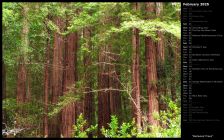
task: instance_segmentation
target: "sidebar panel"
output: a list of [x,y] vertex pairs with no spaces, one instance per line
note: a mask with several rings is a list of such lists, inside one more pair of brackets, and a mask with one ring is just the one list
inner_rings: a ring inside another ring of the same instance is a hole
[[223,41],[223,25],[224,27],[223,18],[223,9],[222,4],[216,3],[211,1],[202,3],[198,2],[183,2],[182,5],[182,137],[190,139],[194,138],[198,139],[207,138],[216,138],[221,136],[221,130],[224,130],[222,123],[223,123],[222,114],[224,110],[223,108],[224,104],[224,98],[222,98],[222,94],[224,94],[223,77],[223,60],[224,62],[223,53],[224,44]]

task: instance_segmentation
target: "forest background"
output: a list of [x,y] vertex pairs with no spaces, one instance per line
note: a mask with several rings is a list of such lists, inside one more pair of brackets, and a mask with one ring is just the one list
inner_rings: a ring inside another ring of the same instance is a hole
[[2,95],[3,99],[2,118],[3,129],[2,133],[4,137],[180,137],[180,87],[180,9],[180,3],[143,2],[139,3],[114,2],[98,3],[91,2],[87,3],[82,2],[62,3],[17,3],[3,2],[2,15],[2,47],[3,51],[2,70]]

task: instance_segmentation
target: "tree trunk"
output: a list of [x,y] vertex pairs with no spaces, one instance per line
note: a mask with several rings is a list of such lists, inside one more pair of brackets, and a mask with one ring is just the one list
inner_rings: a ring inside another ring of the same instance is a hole
[[[120,83],[119,78],[120,80],[120,74],[118,70],[120,68],[113,64],[119,61],[119,55],[115,53],[120,52],[114,48],[113,48],[111,43],[107,43],[109,44],[103,44],[104,46],[100,48],[99,53],[99,61],[98,59],[99,65],[98,86],[99,86],[98,99],[98,137],[102,137],[101,131],[99,130],[103,127],[108,129],[108,124],[110,121],[111,115],[115,115],[119,118],[120,118],[121,112],[121,97],[119,89],[120,89]],[[119,23],[119,21],[110,20],[106,21],[101,21],[106,23],[103,24],[107,24],[110,22],[115,23],[117,27]],[[114,34],[112,38],[117,38]],[[112,17],[108,17],[106,18],[112,19]],[[101,30],[102,34],[103,30]]]
[[[118,90],[111,90],[110,93],[110,107],[111,115],[116,115],[117,119],[118,117],[118,122],[121,123],[121,107],[122,109],[121,100],[121,95],[119,89],[121,88],[120,73],[120,66],[115,64],[119,63],[120,59],[119,57],[120,51],[119,44],[115,43],[113,43],[113,47],[111,44],[109,44],[108,49],[108,54],[107,52],[109,59],[109,63],[111,63],[109,66],[109,87]],[[120,24],[120,19],[121,18],[117,17],[111,22],[116,25],[114,26],[118,28],[119,28]],[[115,34],[112,34],[112,38],[119,38],[119,36]]]
[[[146,56],[147,74],[147,85],[148,103],[148,119],[150,124],[153,125],[158,125],[158,121],[154,119],[153,114],[154,113],[159,113],[159,106],[157,88],[157,80],[158,82],[157,76],[156,59],[156,51],[155,44],[152,39],[153,38],[147,37],[145,39],[145,43],[146,49],[145,47],[146,52]],[[154,8],[155,4],[150,2],[146,4],[146,9],[148,13],[153,12],[154,12]]]
[[24,4],[22,8],[23,22],[22,34],[21,39],[22,40],[21,55],[19,59],[19,65],[17,79],[17,103],[24,103],[26,99],[26,79],[27,75],[26,66],[26,49],[29,45],[28,35],[29,29],[28,21],[27,16],[29,9],[27,4]]
[[100,48],[99,54],[99,58],[98,62],[100,63],[99,66],[98,82],[98,86],[100,91],[98,93],[98,136],[101,137],[102,137],[102,135],[100,130],[102,127],[107,128],[108,128],[108,124],[106,124],[110,122],[110,92],[109,90],[105,90],[109,88],[109,75],[108,70],[109,72],[109,68],[108,64],[103,64],[109,61],[108,60],[107,56],[103,53],[106,52],[107,52],[107,46],[104,46]]
[[[139,55],[140,51],[140,47],[139,30],[137,28],[133,28],[132,31],[132,97],[134,102],[132,104],[133,116],[135,119],[137,126],[138,131],[141,131],[141,116],[140,99],[140,68],[139,70],[140,60]],[[133,6],[133,10],[138,11],[140,8],[138,3],[134,3]]]
[[50,82],[49,84],[50,80],[49,70],[50,62],[50,45],[51,47],[50,40],[50,32],[48,29],[47,33],[48,32],[47,42],[47,46],[45,54],[45,59],[44,74],[44,136],[45,138],[48,137],[49,132],[48,131],[48,102],[49,92]]
[[[75,102],[75,121],[76,121],[79,115],[84,113],[84,101],[81,97],[81,100]],[[74,71],[75,75],[75,81],[79,81],[79,78],[81,81],[82,77],[79,77],[77,69],[77,66],[75,68],[75,73]],[[75,55],[74,57],[75,65],[77,65],[77,53],[79,48],[78,44],[76,44],[77,47],[75,49]],[[76,40],[79,40],[80,35],[78,34],[75,36],[77,37]],[[82,98],[84,95],[81,95]],[[79,92],[78,94],[80,94]]]
[[[77,39],[77,33],[72,33],[67,36],[65,47],[64,69],[64,79],[63,92],[64,96],[68,90],[75,82],[75,70],[76,64],[74,60],[75,60],[76,55]],[[74,109],[75,105],[76,104],[72,103],[62,109],[62,133],[63,137],[72,137],[73,126],[74,122],[74,115],[75,111]]]
[[[86,93],[84,99],[84,117],[87,121],[87,125],[86,128],[91,127],[89,126],[93,124],[94,110],[94,96],[92,92],[90,92],[92,88],[92,82],[91,78],[93,75],[90,68],[91,62],[92,64],[91,59],[92,59],[89,53],[85,54],[84,53],[84,57],[83,61],[85,70],[84,75],[85,87],[85,91]],[[83,34],[85,39],[86,39],[86,45],[85,47],[91,51],[91,29],[86,27]],[[89,137],[92,137],[92,134],[88,134]]]
[[[113,65],[109,65],[109,87],[112,89],[118,89],[116,90],[110,90],[110,107],[111,115],[115,115],[119,118],[121,114],[121,97],[119,89],[120,89],[120,74],[117,66]],[[115,64],[118,60],[118,56],[115,54],[111,54],[110,57],[115,60]],[[111,48],[111,46],[108,47]],[[111,64],[111,61],[110,62]]]
[[176,101],[176,97],[177,97],[176,93],[176,89],[178,82],[177,78],[178,72],[179,66],[180,68],[179,61],[180,61],[179,58],[180,44],[180,40],[176,39],[174,40],[176,40],[176,44],[173,46],[175,46],[173,52],[174,61],[173,66],[173,73],[171,83],[171,92],[172,100],[175,101]]
[[[54,35],[54,39],[53,56],[53,60],[52,79],[52,97],[51,102],[52,104],[56,104],[58,101],[58,97],[62,95],[62,91],[63,91],[62,87],[63,83],[63,56],[62,54],[64,45],[64,41],[62,36],[55,32]],[[60,137],[60,131],[61,117],[60,119],[61,113],[59,113],[59,114],[52,118],[49,125],[49,137]],[[61,19],[57,18],[56,19],[56,24],[59,28],[63,27],[63,23]]]
[[27,89],[26,102],[30,102],[31,100],[31,85],[30,78],[31,80],[31,75],[28,71],[27,69]]
[[[166,76],[165,69],[165,53],[164,40],[164,36],[162,32],[161,31],[157,31],[157,35],[159,39],[156,43],[156,50],[157,58],[156,56],[157,62],[157,69],[158,81],[160,81],[158,85],[159,102],[159,109],[162,110],[166,110],[166,103],[162,100],[162,96],[165,96],[166,94],[166,82],[165,80]],[[161,14],[163,10],[163,3],[159,2],[156,2],[156,18],[161,17]]]
[[[162,32],[161,31],[157,31],[157,33],[159,40],[157,42],[157,48],[156,46],[157,50],[157,59],[159,62],[159,63],[163,64],[165,60],[165,55],[164,40],[164,36]],[[157,2],[156,5],[156,16],[157,18],[162,16],[161,15],[161,14],[163,10],[163,3],[159,2]],[[148,8],[149,12],[153,12],[153,9],[149,9]]]

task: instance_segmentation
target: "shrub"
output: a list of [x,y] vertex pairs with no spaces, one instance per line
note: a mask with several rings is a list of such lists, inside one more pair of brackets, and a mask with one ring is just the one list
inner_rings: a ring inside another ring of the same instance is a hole
[[121,126],[119,126],[117,117],[113,115],[111,117],[111,122],[107,125],[109,125],[109,129],[105,129],[104,126],[101,130],[102,134],[107,138],[126,138],[134,136],[137,134],[137,130],[135,126],[135,122],[133,118],[133,121],[131,123],[127,122],[123,122]]
[[84,119],[83,114],[80,114],[77,120],[77,122],[74,126],[73,124],[73,131],[74,129],[72,136],[78,138],[87,138],[89,133],[96,131],[97,127],[97,124],[93,126],[92,124],[90,127],[86,128],[87,126],[87,121]]

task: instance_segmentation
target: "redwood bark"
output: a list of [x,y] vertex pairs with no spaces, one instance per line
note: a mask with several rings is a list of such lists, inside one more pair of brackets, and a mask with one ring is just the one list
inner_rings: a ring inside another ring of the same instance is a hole
[[[103,125],[104,128],[108,128],[108,124],[106,124],[110,122],[110,91],[108,90],[98,91],[98,136],[101,137],[103,137],[102,136],[100,129],[102,128]],[[100,48],[99,55],[99,59],[98,61],[100,62],[99,66],[98,80],[98,84],[99,90],[106,89],[110,88],[109,87],[109,76],[108,72],[109,68],[107,64],[100,63],[109,61],[106,59],[108,59],[104,53],[103,55],[103,52],[107,52],[107,48],[108,47],[104,46]]]
[[[165,60],[165,55],[164,40],[164,36],[162,32],[161,31],[157,31],[157,33],[159,40],[157,42],[157,58],[159,62],[163,64]],[[157,17],[161,17],[161,13],[163,10],[163,3],[159,2],[157,2],[156,5],[156,15]],[[147,12],[153,12],[153,9],[149,8],[148,9],[149,11]]]
[[28,47],[29,43],[28,36],[29,28],[27,16],[29,9],[27,4],[24,4],[22,8],[23,21],[23,25],[21,39],[22,40],[21,55],[19,59],[19,66],[17,76],[17,103],[24,103],[26,100],[26,81],[27,75],[26,64],[26,53],[25,48]]
[[[83,114],[84,110],[84,100],[81,98],[81,100],[76,101],[75,104],[75,121],[76,121],[79,115],[82,114]],[[77,56],[77,52],[79,48],[78,44],[76,45],[77,47],[75,48],[75,52],[74,56],[75,54],[74,59],[75,65],[77,65]],[[77,66],[75,68],[75,73],[74,71],[75,75],[75,81],[77,81],[83,77],[79,77],[77,69]],[[77,34],[76,37],[77,37],[76,40],[79,40],[79,34]],[[83,95],[81,95],[82,98]],[[79,92],[78,94],[80,94]]]
[[49,84],[50,80],[49,82],[50,78],[49,72],[50,60],[50,35],[49,31],[50,33],[49,29],[48,31],[47,46],[45,54],[45,59],[44,74],[44,137],[48,137],[49,132],[48,131],[48,102],[49,92],[50,82]]
[[[52,97],[51,102],[52,104],[56,104],[58,101],[58,97],[62,95],[63,91],[62,87],[63,83],[63,56],[62,54],[64,45],[64,41],[62,36],[55,32],[54,35],[53,55],[53,60],[52,79]],[[59,114],[52,118],[49,125],[49,137],[60,137],[60,131],[61,117],[60,119],[61,113],[59,113]],[[62,19],[58,18],[55,19],[56,25],[60,28],[64,27],[63,26],[63,22]]]
[[[84,76],[85,84],[85,91],[86,93],[84,99],[84,117],[87,121],[87,125],[86,128],[93,124],[94,110],[94,96],[92,92],[90,92],[92,87],[92,82],[91,78],[93,75],[91,71],[90,66],[92,62],[91,57],[88,52],[88,54],[84,54],[84,58],[83,62],[85,70]],[[89,28],[85,28],[84,31],[84,37],[86,40],[86,49],[87,47],[90,51],[91,49],[91,29]],[[92,137],[92,134],[88,134],[89,137]]]
[[[72,33],[67,36],[67,37],[65,45],[64,66],[64,78],[63,93],[64,95],[67,94],[68,89],[75,83],[75,70],[76,64],[74,60],[75,60],[76,55],[77,39],[77,33]],[[74,111],[75,103],[72,103],[63,108],[62,113],[62,132],[63,137],[72,137],[73,126],[74,122],[74,117],[75,109]]]
[[[118,89],[116,90],[111,90],[110,93],[110,107],[111,115],[116,115],[117,119],[118,117],[118,122],[121,123],[121,107],[122,109],[121,102],[121,95],[119,90],[121,87],[120,82],[120,66],[115,64],[119,63],[120,57],[119,59],[120,49],[118,46],[118,44],[114,43],[112,44],[114,45],[110,44],[108,46],[108,52],[107,54],[109,58],[109,63],[111,63],[109,66],[109,87],[113,89]],[[119,28],[120,24],[120,19],[121,18],[117,17],[112,21],[115,25],[115,27]],[[118,38],[118,35],[114,34],[112,34],[112,38]]]
[[27,91],[26,98],[26,102],[30,102],[31,100],[31,81],[30,83],[31,79],[31,75],[28,69],[27,70],[27,81],[26,79],[27,85]]
[[[165,69],[165,53],[164,40],[164,36],[162,32],[161,31],[157,31],[157,35],[159,39],[156,43],[156,51],[157,57],[156,55],[157,63],[157,70],[158,80],[160,84],[158,86],[159,102],[159,109],[162,110],[166,110],[166,103],[162,100],[162,96],[165,96],[166,94],[166,84],[165,80],[166,76]],[[156,2],[156,14],[157,18],[160,17],[163,10],[163,3],[161,2]]]
[[[147,68],[146,66],[147,74],[147,85],[148,103],[148,119],[150,124],[153,125],[157,125],[159,124],[157,120],[154,119],[153,114],[154,113],[159,113],[159,104],[158,100],[157,83],[158,80],[157,75],[156,58],[156,51],[155,44],[152,39],[153,38],[147,37],[145,38],[146,62]],[[150,2],[146,4],[146,9],[148,13],[153,12],[154,12],[154,8],[155,4]]]
[[[111,90],[110,93],[110,110],[111,115],[115,115],[119,118],[120,118],[121,112],[121,97],[119,89],[120,89],[120,83],[119,78],[120,80],[120,74],[118,69],[119,68],[114,65],[110,65],[109,68],[109,87],[112,89],[118,89],[116,90]],[[111,55],[111,59],[112,58],[116,60],[119,58],[115,55]]]
[[[132,102],[133,117],[135,118],[136,123],[138,131],[141,131],[141,116],[140,99],[140,68],[139,70],[140,60],[139,56],[140,54],[140,47],[139,30],[137,28],[133,28],[132,31],[132,97],[134,102]],[[134,3],[133,6],[133,10],[138,11],[140,8],[138,3]]]
[[179,63],[180,59],[179,61],[180,46],[180,40],[176,39],[175,38],[176,44],[173,46],[175,46],[174,48],[173,55],[174,59],[173,68],[173,73],[171,83],[172,83],[171,86],[171,92],[172,100],[175,101],[176,101],[177,96],[176,93],[176,88],[179,80],[177,78],[178,72],[179,74],[178,70],[180,66]]
[[[119,77],[120,79],[119,67],[117,67],[114,63],[118,62],[119,60],[118,54],[116,54],[117,50],[112,47],[114,44],[109,43],[107,44],[103,44],[99,51],[99,56],[98,60],[99,64],[98,83],[99,88],[97,89],[101,90],[98,93],[98,137],[102,137],[101,131],[100,130],[102,127],[107,128],[109,127],[108,124],[110,121],[111,115],[115,115],[119,118],[120,118],[121,112],[121,97],[119,89],[120,89],[120,84]],[[105,24],[106,24],[110,22],[114,23],[114,19],[112,22],[112,17],[107,17],[107,18],[111,19],[107,21],[101,21]],[[116,22],[118,22],[119,21],[115,21],[116,27],[117,26],[118,26]],[[114,38],[116,37],[113,34]]]
[[17,103],[24,103],[26,98],[26,68],[22,58],[20,58],[20,62],[18,70],[17,79]]

